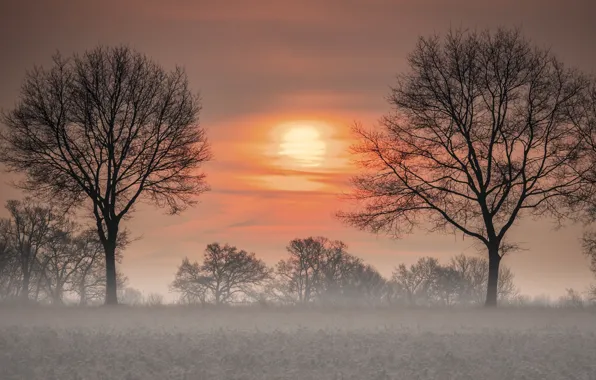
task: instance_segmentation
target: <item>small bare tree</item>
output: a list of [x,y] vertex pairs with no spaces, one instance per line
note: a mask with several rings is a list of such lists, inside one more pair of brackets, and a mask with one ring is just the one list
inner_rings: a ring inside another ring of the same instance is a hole
[[347,252],[347,245],[341,241],[332,241],[324,236],[293,239],[286,248],[289,257],[278,262],[274,277],[262,294],[274,302],[306,304],[314,301],[324,303],[380,303],[387,295],[387,283],[375,268],[366,264],[359,258]]
[[143,293],[139,290],[135,288],[131,287],[122,287],[119,291],[119,297],[124,304],[132,306],[141,306],[144,302],[144,298]]
[[38,276],[53,304],[62,304],[64,293],[68,284],[80,265],[86,253],[77,249],[76,238],[76,223],[66,220],[50,232],[49,240],[40,259],[44,263],[39,268]]
[[14,246],[14,240],[11,236],[13,228],[11,220],[3,217],[0,221],[0,300],[5,300],[17,297],[21,284],[19,257],[18,253]]
[[38,281],[42,281],[40,275],[43,270],[40,266],[40,257],[50,241],[52,234],[57,224],[61,223],[62,217],[55,209],[50,206],[43,205],[27,197],[24,201],[10,200],[7,202],[6,207],[9,212],[10,216],[6,226],[8,230],[5,236],[17,256],[17,260],[19,265],[21,284],[19,295],[23,301],[29,300],[33,276],[37,275]]
[[7,128],[0,137],[0,160],[10,170],[25,174],[25,179],[18,186],[43,198],[69,205],[86,205],[85,209],[93,214],[105,255],[107,284],[105,303],[117,304],[116,258],[115,251],[122,220],[129,215],[138,200],[143,199],[176,213],[195,202],[194,196],[207,190],[204,174],[198,168],[211,157],[204,129],[198,126],[199,98],[190,92],[185,72],[180,67],[169,73],[145,56],[126,47],[106,48],[100,47],[66,60],[59,55],[54,56],[54,65],[50,69],[36,68],[27,74],[17,107],[2,116]]
[[324,237],[313,237],[293,239],[286,248],[289,255],[287,259],[278,261],[276,271],[279,282],[283,289],[282,293],[295,295],[297,302],[302,304],[311,302],[316,296],[321,294],[324,287],[329,288],[333,286],[337,277],[342,275],[341,267],[346,264],[345,255],[346,245],[340,241],[332,241]]
[[[86,229],[77,234],[74,239],[75,249],[75,255],[78,261],[74,271],[69,278],[68,287],[69,291],[79,296],[79,304],[83,306],[91,302],[97,302],[100,300],[105,300],[106,274],[104,249],[96,231],[93,229]],[[115,255],[117,264],[122,261],[122,250],[130,243],[127,231],[123,230],[118,234],[118,238]],[[119,288],[124,285],[128,279],[121,272],[117,270],[116,275],[116,280]]]
[[437,271],[440,265],[437,259],[432,257],[423,257],[408,268],[405,264],[401,264],[393,271],[391,280],[394,285],[396,285],[400,292],[403,292],[407,300],[410,305],[416,305],[419,300],[429,301],[430,296],[429,292],[437,274]]
[[185,258],[179,266],[174,280],[170,286],[170,290],[180,294],[180,300],[182,303],[195,304],[193,303],[207,304],[210,290],[206,285],[207,280],[206,276],[202,273],[202,266],[196,262],[192,264],[189,259]]
[[339,217],[350,225],[376,233],[385,232],[397,237],[418,227],[433,231],[456,231],[481,242],[487,251],[489,270],[485,305],[496,306],[502,241],[515,222],[525,215],[552,215],[558,218],[567,216],[566,198],[582,190],[583,174],[575,164],[582,153],[571,113],[586,87],[587,80],[575,71],[567,69],[550,52],[533,46],[519,32],[500,29],[495,32],[486,31],[481,33],[456,31],[441,37],[421,38],[409,59],[410,71],[400,76],[389,97],[393,112],[382,119],[380,129],[368,131],[359,126],[354,127],[360,142],[353,149],[364,172],[353,179],[353,191],[349,197],[361,205],[355,211],[339,212]]
[[153,292],[148,294],[145,298],[145,305],[153,307],[158,306],[162,306],[164,303],[164,298],[162,294]]
[[[487,258],[468,256],[461,254],[452,258],[448,267],[456,271],[460,276],[464,285],[460,290],[459,298],[461,302],[466,302],[481,303],[484,299],[488,280],[489,268],[489,264]],[[510,268],[506,266],[500,266],[497,294],[499,300],[503,300],[510,299],[517,295],[517,289],[514,282],[514,275]]]
[[[590,261],[589,267],[592,273],[596,276],[596,232],[592,230],[593,231],[586,231],[582,237],[583,249],[583,253],[587,256]],[[591,285],[587,291],[589,299],[592,301],[596,300],[596,285]],[[591,210],[589,214],[594,214]]]
[[208,245],[205,251],[202,264],[192,263],[186,258],[179,267],[174,281],[171,286],[173,290],[181,293],[186,300],[194,299],[205,300],[210,295],[217,304],[228,303],[241,294],[248,295],[254,287],[263,283],[270,278],[271,271],[262,260],[256,258],[254,253],[249,253],[227,244],[222,246],[216,242]]

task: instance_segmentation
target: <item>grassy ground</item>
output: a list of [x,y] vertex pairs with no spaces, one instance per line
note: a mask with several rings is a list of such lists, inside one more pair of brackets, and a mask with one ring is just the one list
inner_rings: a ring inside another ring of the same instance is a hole
[[176,307],[151,309],[120,307],[117,308],[59,309],[0,309],[0,379],[64,379],[141,379],[145,380],[186,379],[301,379],[350,379],[359,380],[392,379],[472,379],[476,380],[541,379],[596,379],[596,313],[592,311],[545,309],[541,310],[350,310],[244,309],[222,310]]

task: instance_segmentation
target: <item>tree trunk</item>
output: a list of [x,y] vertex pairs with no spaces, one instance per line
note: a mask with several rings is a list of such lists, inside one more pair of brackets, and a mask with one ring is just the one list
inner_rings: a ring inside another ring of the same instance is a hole
[[414,306],[415,304],[414,295],[413,297],[413,292],[409,290],[407,290],[407,294],[408,302],[409,306]]
[[310,280],[308,273],[307,272],[305,280],[304,293],[304,297],[303,301],[304,303],[308,303],[310,300],[311,295]]
[[27,302],[29,301],[29,297],[30,277],[30,272],[29,270],[25,270],[23,274],[23,278],[22,283],[20,296],[23,302]]
[[62,305],[63,303],[63,287],[62,285],[58,283],[55,290],[53,300],[53,304],[58,305]]
[[86,306],[87,304],[86,286],[85,285],[84,280],[82,280],[82,282],[79,288],[79,292],[80,298],[79,305],[82,306]]
[[485,305],[487,307],[497,307],[498,286],[499,268],[501,257],[498,251],[498,245],[493,245],[495,246],[489,247],[489,268],[487,286],[487,291]]
[[105,305],[118,305],[117,290],[116,263],[115,257],[116,243],[117,229],[116,232],[110,231],[106,244],[104,245],[106,262],[106,286]]
[[[39,298],[41,291],[41,274],[40,277],[37,282],[36,285],[35,296],[34,294],[33,300],[36,304],[39,300]],[[48,294],[49,292],[51,296],[51,288],[50,288]]]

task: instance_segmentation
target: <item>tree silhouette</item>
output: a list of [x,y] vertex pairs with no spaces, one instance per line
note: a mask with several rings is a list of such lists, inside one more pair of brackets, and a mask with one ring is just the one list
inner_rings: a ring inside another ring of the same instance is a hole
[[106,267],[106,304],[117,304],[117,291],[115,251],[122,220],[131,214],[135,204],[142,199],[176,213],[195,202],[194,196],[207,190],[204,175],[197,169],[211,157],[204,130],[198,126],[199,98],[190,92],[185,72],[180,67],[169,73],[145,56],[126,47],[107,48],[100,47],[80,55],[75,55],[67,60],[56,54],[51,69],[36,68],[26,75],[18,105],[2,117],[8,129],[1,135],[0,160],[10,170],[26,174],[19,186],[43,198],[69,205],[84,205],[94,216],[100,240],[104,248]]
[[263,295],[273,300],[289,303],[307,304],[313,302],[319,302],[326,304],[341,302],[353,302],[376,303],[382,300],[386,295],[387,283],[377,270],[371,266],[366,264],[359,258],[348,253],[346,244],[341,241],[332,241],[324,236],[292,239],[286,248],[289,257],[278,262],[275,275]]
[[[583,205],[585,213],[582,216],[587,225],[593,225],[596,220],[596,168],[593,163],[596,162],[596,80],[593,80],[591,85],[585,93],[583,101],[576,104],[577,110],[571,114],[575,117],[574,121],[584,144],[584,149],[586,153],[586,164],[589,169],[585,173],[584,177],[591,186],[586,186],[584,193],[577,197],[574,201]],[[587,229],[582,238],[583,247],[583,252],[590,261],[590,269],[596,276],[596,231],[593,229]],[[590,297],[592,300],[596,299],[596,286],[592,285],[589,290]]]
[[42,264],[39,267],[38,277],[53,304],[63,304],[63,296],[66,289],[77,269],[85,257],[86,252],[78,249],[78,245],[76,241],[76,231],[77,225],[70,220],[66,220],[50,232],[48,242],[43,251],[40,260]]
[[5,238],[15,254],[18,265],[12,268],[19,270],[21,286],[18,292],[22,301],[29,301],[33,276],[37,275],[38,280],[37,293],[38,295],[42,279],[39,275],[41,271],[39,258],[52,238],[52,233],[62,220],[61,216],[53,207],[40,204],[27,197],[24,201],[12,200],[7,201],[6,207],[9,212],[10,218],[6,223],[6,231]]
[[[488,280],[489,268],[489,264],[487,258],[476,257],[472,257],[461,254],[452,258],[448,267],[456,271],[459,275],[462,281],[463,285],[460,289],[459,297],[461,302],[467,302],[480,303],[484,300]],[[517,294],[517,289],[514,283],[514,275],[510,268],[506,266],[501,266],[499,272],[499,280],[497,290],[498,299],[509,299]]]
[[437,276],[437,272],[440,265],[437,259],[432,257],[423,257],[408,268],[405,264],[401,264],[396,268],[392,274],[392,282],[397,285],[398,291],[403,292],[407,300],[410,305],[416,305],[418,298],[428,302],[430,299],[430,293],[431,287]]
[[[99,238],[96,230],[91,229],[87,229],[82,231],[75,237],[76,253],[78,260],[75,270],[71,277],[69,284],[69,290],[79,296],[79,304],[83,306],[91,302],[97,302],[105,299],[106,274],[104,257],[105,257],[103,246]],[[118,233],[118,240],[116,244],[116,262],[120,264],[122,257],[122,249],[126,247],[129,243],[127,231],[125,230]],[[125,284],[127,279],[118,269],[116,272],[116,280],[119,288]]]
[[[481,303],[485,295],[489,269],[488,260],[480,257],[471,257],[461,254],[451,258],[447,265],[441,265],[435,257],[423,257],[409,267],[404,264],[397,266],[392,274],[391,282],[395,291],[394,295],[402,298],[410,305],[439,303],[445,305],[475,303]],[[514,275],[507,266],[501,266],[500,271],[500,280],[498,286],[498,297],[502,300],[507,300],[516,295],[517,290],[513,281]]]
[[338,241],[331,241],[324,237],[310,237],[302,239],[293,239],[286,248],[290,257],[285,260],[280,260],[277,265],[277,275],[282,280],[280,285],[284,285],[286,293],[295,294],[297,298],[297,302],[302,304],[312,301],[317,294],[321,292],[323,286],[331,287],[335,281],[333,276],[341,276],[340,265],[345,264],[345,243]]
[[581,153],[581,146],[572,122],[574,107],[586,86],[585,77],[567,68],[548,51],[536,47],[524,39],[520,32],[501,29],[495,32],[452,31],[444,37],[421,38],[408,60],[410,71],[400,76],[389,97],[393,111],[382,119],[379,130],[366,130],[358,125],[353,129],[361,142],[352,149],[359,157],[362,173],[353,179],[353,191],[348,197],[357,201],[357,209],[337,214],[343,221],[358,228],[376,233],[385,232],[397,237],[418,227],[433,231],[455,231],[476,239],[485,246],[490,264],[485,305],[494,307],[497,302],[499,267],[502,257],[499,249],[507,233],[518,219],[527,214],[566,217],[570,211],[564,199],[582,190],[583,176],[575,164]]
[[249,293],[253,287],[261,284],[270,277],[271,272],[262,260],[256,258],[254,253],[249,253],[227,244],[222,246],[218,243],[213,243],[208,245],[205,251],[202,264],[192,263],[186,257],[179,267],[174,281],[171,286],[173,290],[179,292],[185,300],[197,299],[204,303],[210,295],[217,304],[227,303],[233,300],[235,296]]
[[5,299],[16,298],[19,292],[21,279],[20,272],[20,267],[17,252],[14,246],[14,239],[12,238],[13,226],[9,219],[2,218],[0,221],[0,299],[5,300]]

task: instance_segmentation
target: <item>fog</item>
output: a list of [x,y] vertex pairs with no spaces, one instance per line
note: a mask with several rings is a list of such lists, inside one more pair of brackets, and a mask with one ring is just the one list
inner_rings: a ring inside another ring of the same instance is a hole
[[596,369],[593,359],[596,355],[594,311],[574,309],[543,309],[539,308],[488,310],[472,309],[347,309],[278,307],[203,308],[183,306],[150,308],[121,306],[117,308],[82,308],[8,309],[0,310],[0,371],[2,379],[144,379],[480,379],[593,379]]

